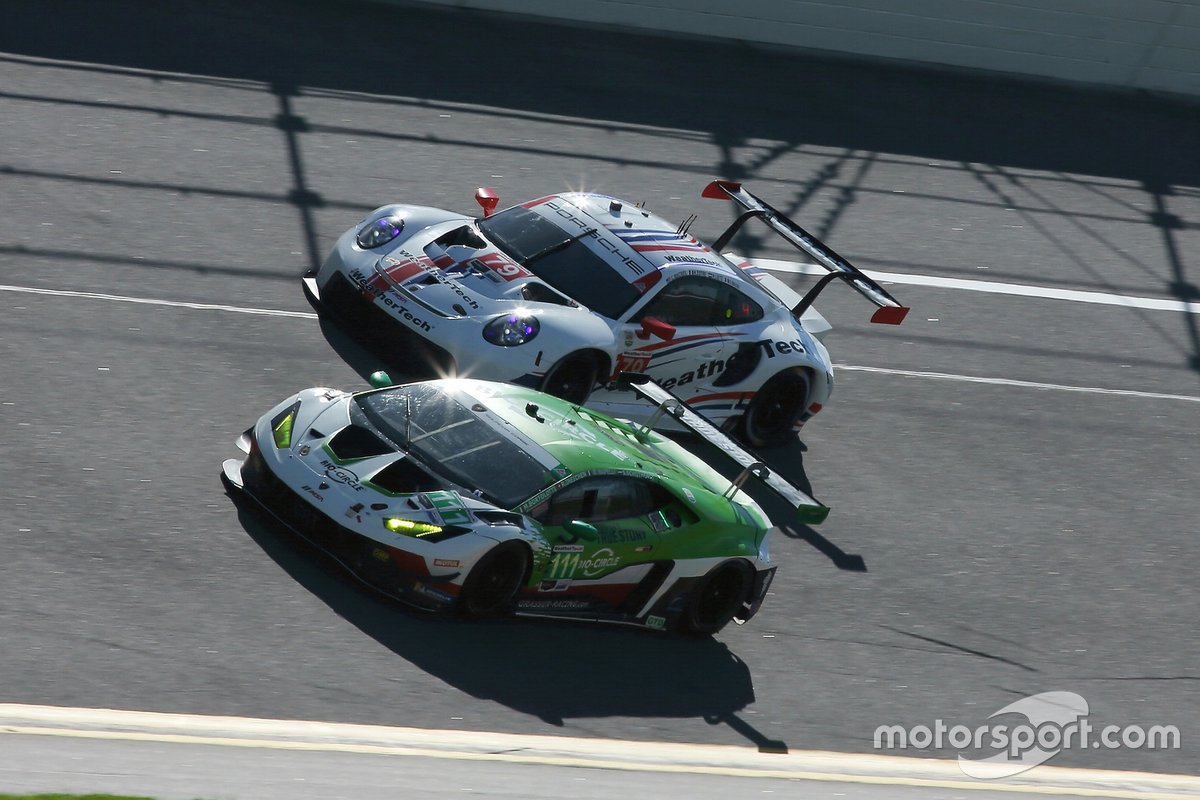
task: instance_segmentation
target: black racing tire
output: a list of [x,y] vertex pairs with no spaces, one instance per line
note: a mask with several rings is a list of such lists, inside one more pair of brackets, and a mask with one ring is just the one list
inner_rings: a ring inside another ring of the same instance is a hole
[[719,564],[703,577],[700,582],[690,593],[686,607],[678,622],[678,628],[681,633],[692,635],[703,635],[716,633],[728,624],[747,601],[753,588],[754,580],[754,570],[743,560],[734,559]]
[[514,598],[526,579],[530,564],[530,552],[527,546],[518,541],[507,541],[499,544],[486,553],[472,568],[464,582],[457,604],[457,609],[461,616],[470,619],[503,615],[511,611]]
[[742,419],[741,432],[744,441],[754,447],[776,446],[784,444],[794,439],[794,425],[805,409],[809,393],[809,380],[802,370],[789,370],[777,374],[770,378],[755,395]]
[[599,366],[596,358],[589,353],[571,353],[559,361],[547,372],[539,388],[545,392],[573,403],[581,405],[585,403],[599,380]]

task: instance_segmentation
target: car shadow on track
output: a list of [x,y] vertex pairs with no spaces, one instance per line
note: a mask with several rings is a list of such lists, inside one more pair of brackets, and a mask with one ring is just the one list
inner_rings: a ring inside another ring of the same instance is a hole
[[439,374],[429,364],[413,354],[401,352],[390,352],[385,344],[360,336],[354,336],[334,322],[321,318],[319,323],[321,332],[329,345],[339,357],[366,381],[373,372],[385,370],[393,380],[399,383],[437,378]]
[[786,743],[766,737],[736,714],[755,700],[749,667],[723,643],[710,637],[686,638],[641,630],[560,621],[524,619],[462,620],[451,615],[414,610],[361,584],[329,556],[267,518],[246,501],[234,496],[240,523],[255,542],[294,580],[358,629],[416,667],[477,699],[494,702],[561,728],[569,719],[610,717],[703,719],[709,725],[724,724],[764,752],[787,752]]
[[305,296],[314,310],[319,314],[318,323],[322,335],[331,348],[348,366],[367,380],[372,373],[384,369],[396,383],[431,379],[441,377],[430,358],[422,352],[389,345],[385,335],[368,332],[360,332],[324,314],[320,305],[305,292]]
[[[864,556],[846,552],[812,527],[795,521],[796,510],[766,488],[751,479],[742,487],[762,508],[784,536],[806,542],[832,562],[838,569],[857,572],[868,572]],[[814,489],[805,472],[803,457],[807,449],[801,440],[794,439],[779,446],[758,450],[755,454],[771,469],[808,494],[814,496]],[[713,447],[693,436],[678,435],[674,437],[683,446],[701,458],[731,480],[737,476],[739,469]]]

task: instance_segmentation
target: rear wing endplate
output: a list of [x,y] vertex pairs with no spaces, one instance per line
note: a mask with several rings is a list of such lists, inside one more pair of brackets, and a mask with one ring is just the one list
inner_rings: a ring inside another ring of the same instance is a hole
[[662,417],[668,416],[715,446],[743,468],[725,494],[731,498],[751,475],[758,478],[784,500],[797,509],[797,518],[801,523],[814,525],[823,522],[829,513],[829,508],[778,475],[699,414],[686,405],[683,400],[660,386],[644,373],[622,372],[617,379],[615,389],[632,391],[659,407],[639,431],[640,438],[647,436]]
[[702,192],[702,197],[723,200],[734,200],[744,211],[715,242],[713,249],[720,253],[745,222],[750,218],[757,217],[794,246],[814,259],[831,272],[815,284],[792,311],[798,318],[812,304],[823,289],[834,280],[843,280],[878,306],[870,320],[875,323],[898,325],[902,323],[910,308],[903,306],[880,285],[859,270],[814,236],[768,204],[746,190],[738,182],[717,180],[710,183]]

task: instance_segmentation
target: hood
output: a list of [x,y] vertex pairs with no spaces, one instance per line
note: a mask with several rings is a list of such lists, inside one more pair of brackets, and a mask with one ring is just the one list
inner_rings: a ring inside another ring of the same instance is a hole
[[496,316],[516,308],[554,307],[560,309],[579,309],[578,305],[549,286],[478,234],[470,219],[460,218],[438,223],[415,231],[374,262],[371,278],[382,288],[390,288],[444,317]]
[[[298,427],[294,430],[290,449],[292,455],[313,479],[296,487],[333,504],[344,501],[347,524],[362,523],[370,517],[400,514],[413,521],[440,526],[469,524],[476,512],[498,511],[496,507],[477,498],[462,495],[445,485],[372,430],[353,403],[352,397],[344,394],[330,402],[326,396],[309,398],[301,395],[301,410],[297,415]],[[329,403],[314,414],[304,408],[317,399]]]

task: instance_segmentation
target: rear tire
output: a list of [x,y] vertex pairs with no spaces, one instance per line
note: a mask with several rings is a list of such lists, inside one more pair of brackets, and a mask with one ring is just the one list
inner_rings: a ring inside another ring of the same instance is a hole
[[587,401],[599,378],[599,371],[596,358],[585,353],[573,353],[563,358],[547,372],[540,387],[542,391],[573,403],[581,405]]
[[745,604],[753,587],[754,575],[750,566],[742,560],[730,560],[718,565],[708,573],[691,593],[685,610],[679,621],[679,629],[682,633],[700,635],[715,633],[723,628]]
[[779,373],[768,380],[756,394],[742,420],[742,437],[750,446],[759,447],[783,445],[794,437],[794,425],[804,411],[809,393],[809,382],[804,372],[793,370]]
[[458,599],[457,608],[461,615],[470,619],[502,615],[510,612],[516,594],[524,583],[529,569],[530,557],[528,548],[520,542],[510,541],[501,543],[486,553],[473,567],[465,580]]

